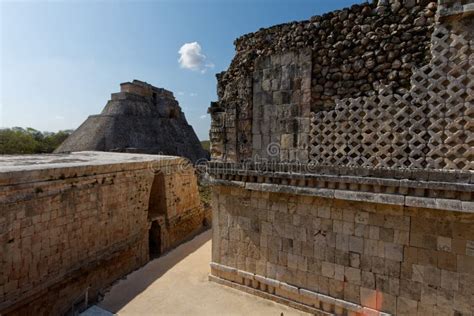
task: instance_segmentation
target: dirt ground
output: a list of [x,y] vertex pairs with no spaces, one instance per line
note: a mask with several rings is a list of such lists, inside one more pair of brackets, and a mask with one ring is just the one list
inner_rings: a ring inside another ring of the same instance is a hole
[[124,280],[117,282],[98,305],[103,309],[119,315],[246,315],[309,315],[292,308],[221,285],[208,281],[209,265],[211,254],[211,231],[209,230],[190,241],[182,245],[165,255],[150,262],[142,268],[132,273]]

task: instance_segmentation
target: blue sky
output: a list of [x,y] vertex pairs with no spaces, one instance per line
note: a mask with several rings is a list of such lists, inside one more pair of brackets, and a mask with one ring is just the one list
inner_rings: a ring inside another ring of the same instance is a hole
[[[304,0],[270,1],[266,0],[140,1],[0,1],[0,127],[18,126],[35,128],[44,131],[52,131],[77,128],[90,114],[99,114],[112,93],[119,91],[119,83],[136,79],[142,80],[173,91],[187,117],[201,140],[208,139],[210,119],[206,114],[209,103],[217,99],[215,74],[227,68],[234,54],[233,40],[246,33],[276,24],[307,19],[311,16],[363,2],[355,0]],[[184,46],[182,65],[178,62],[180,49],[184,44],[198,42],[199,47],[194,44]]]

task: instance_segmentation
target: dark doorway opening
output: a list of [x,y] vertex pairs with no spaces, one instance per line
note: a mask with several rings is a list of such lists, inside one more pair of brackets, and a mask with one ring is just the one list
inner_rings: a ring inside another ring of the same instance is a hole
[[167,204],[165,190],[166,192],[165,182],[165,178],[163,173],[159,173],[155,175],[151,189],[149,200],[148,219],[153,221],[159,216],[163,215],[166,216],[166,208]]
[[160,256],[161,252],[161,228],[158,222],[159,221],[153,221],[150,228],[149,233],[149,249],[150,259]]

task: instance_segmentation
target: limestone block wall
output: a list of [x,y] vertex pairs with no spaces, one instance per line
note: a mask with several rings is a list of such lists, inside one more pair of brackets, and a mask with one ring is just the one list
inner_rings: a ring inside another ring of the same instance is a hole
[[[218,75],[218,101],[211,104],[211,162],[208,166],[213,185],[213,261],[211,265],[211,280],[318,314],[321,310],[339,315],[472,315],[474,311],[473,297],[474,265],[472,248],[474,223],[473,130],[473,8],[470,1],[379,0],[313,17],[308,21],[286,23],[246,35],[236,40],[236,54],[228,70]],[[239,124],[243,116],[246,124]]]
[[375,310],[398,315],[471,315],[474,311],[474,214],[416,207],[412,207],[298,195],[266,192],[227,186],[215,186],[214,191],[213,259],[212,273],[218,280],[227,279],[234,285],[238,284],[337,314],[366,315],[372,314]]
[[[363,4],[313,17],[306,21],[282,24],[242,36],[235,41],[236,54],[228,70],[218,75],[218,101],[212,104],[209,111],[213,120],[211,128],[211,152],[214,159],[231,162],[239,162],[253,158],[251,148],[260,146],[258,141],[262,134],[259,130],[260,117],[253,117],[263,104],[274,113],[279,112],[278,102],[284,101],[292,111],[285,120],[292,121],[293,136],[296,140],[303,133],[309,134],[299,121],[307,118],[309,111],[316,113],[334,108],[337,99],[376,95],[380,86],[388,85],[396,89],[410,87],[410,78],[414,69],[427,63],[431,58],[430,52],[431,36],[435,23],[436,3],[427,1],[406,1],[390,0]],[[301,140],[297,153],[292,149],[284,148],[283,159],[287,159],[308,161],[306,143]],[[288,131],[274,136],[274,144],[285,147]],[[272,85],[265,84],[264,89],[259,89],[265,79],[272,81]],[[281,100],[281,95],[292,95],[291,100]],[[305,55],[304,63],[299,61],[299,55]],[[281,77],[287,67],[290,74]],[[287,149],[294,154],[286,155]],[[283,78],[282,85],[277,84]]]
[[265,159],[286,161],[300,159],[304,161],[308,161],[308,146],[309,140],[311,88],[311,50],[304,50],[300,52],[289,52],[285,54],[259,58],[256,63],[256,68],[253,75],[253,94],[252,157],[256,159],[261,158]]
[[450,19],[449,18],[461,15],[472,15],[474,10],[474,4],[469,0],[440,0],[440,8],[439,13],[441,17]]
[[[308,21],[290,23],[276,26],[243,36],[236,40],[236,54],[229,69],[218,76],[218,89],[219,101],[212,104],[209,110],[213,119],[211,130],[211,150],[214,160],[236,163],[255,160],[307,163],[315,165],[395,169],[472,170],[472,85],[474,74],[472,42],[473,16],[472,5],[458,1],[442,1],[436,16],[437,3],[424,1],[400,1],[392,0],[355,6],[312,18]],[[248,80],[252,89],[241,89],[239,83]],[[243,129],[239,127],[241,117],[250,117]]]
[[191,164],[182,161],[182,163],[165,166],[162,174],[155,175],[155,180],[158,179],[161,184],[157,186],[164,193],[163,198],[164,199],[162,209],[158,208],[158,216],[153,216],[154,212],[151,210],[149,217],[152,220],[156,219],[159,223],[161,228],[161,253],[165,252],[193,236],[204,229],[209,228],[212,221],[211,214],[211,210],[203,207],[200,199],[195,171]]
[[204,215],[197,193],[196,179],[192,168],[183,168],[185,161],[179,157],[110,153],[82,152],[73,154],[1,157],[0,165],[0,315],[60,315],[78,312],[97,298],[100,292],[113,282],[149,261],[149,231],[153,220],[150,202],[157,195],[167,201],[160,210],[163,226],[161,231],[168,236],[162,247],[168,249],[201,229]]
[[136,94],[142,96],[148,97],[152,97],[153,93],[151,87],[148,87],[143,85],[135,84],[128,82],[120,84],[120,88],[121,92]]

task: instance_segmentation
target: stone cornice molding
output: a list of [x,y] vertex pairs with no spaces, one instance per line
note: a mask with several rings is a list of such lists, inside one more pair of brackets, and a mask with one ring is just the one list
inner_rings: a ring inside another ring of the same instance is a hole
[[[262,171],[262,166],[257,164],[250,165],[234,164],[210,162],[207,169],[212,178],[212,185],[226,185],[242,187],[248,190],[303,195],[387,204],[415,207],[421,207],[466,212],[474,212],[474,204],[472,197],[474,191],[473,172],[461,172],[431,171],[427,172],[410,170],[365,170],[360,173],[361,168],[339,168],[335,170],[329,167],[312,169],[306,168],[304,172],[291,172],[298,167],[302,168],[305,166],[274,164],[272,168]],[[420,172],[424,177],[417,178]],[[330,173],[336,171],[340,173]]]

